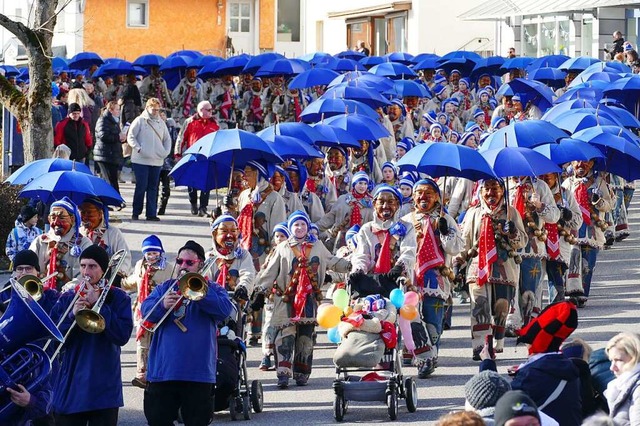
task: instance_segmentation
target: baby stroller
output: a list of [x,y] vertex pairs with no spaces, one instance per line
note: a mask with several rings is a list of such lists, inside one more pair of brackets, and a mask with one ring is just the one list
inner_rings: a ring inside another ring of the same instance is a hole
[[246,303],[236,301],[233,297],[233,292],[228,292],[235,307],[236,317],[228,319],[225,325],[221,328],[217,339],[218,345],[218,356],[213,411],[217,412],[229,409],[232,420],[236,420],[241,413],[245,420],[251,419],[251,412],[261,413],[263,409],[263,390],[262,383],[258,380],[253,380],[250,384],[247,373],[246,360],[247,354],[245,342],[246,308]]
[[369,295],[354,307],[354,313],[341,322],[338,329],[343,339],[337,349],[333,359],[336,366],[336,378],[332,384],[335,394],[334,405],[334,416],[337,421],[342,421],[349,407],[349,401],[378,401],[386,403],[390,420],[396,420],[398,413],[398,399],[405,399],[408,412],[415,412],[417,408],[417,387],[413,377],[403,377],[398,346],[399,329],[396,310],[389,300],[379,295]]

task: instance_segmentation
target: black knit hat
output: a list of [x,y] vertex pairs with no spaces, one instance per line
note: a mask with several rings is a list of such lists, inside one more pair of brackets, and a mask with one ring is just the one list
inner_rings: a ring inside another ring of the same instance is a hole
[[499,399],[507,392],[511,390],[510,383],[497,372],[489,370],[485,370],[475,375],[466,382],[464,390],[466,400],[475,410],[481,410],[490,407],[494,407]]
[[80,260],[85,259],[91,259],[95,261],[101,268],[103,272],[106,272],[109,266],[109,256],[105,249],[95,244],[88,247],[84,250],[80,256]]
[[12,265],[13,265],[12,270],[15,271],[18,266],[24,266],[26,265],[34,267],[40,273],[40,269],[39,260],[37,254],[33,251],[26,249],[27,250],[22,250],[17,253],[14,258]]
[[82,110],[79,104],[77,103],[72,103],[70,104],[69,105],[68,112],[69,114],[75,112],[81,112]]
[[201,245],[196,242],[192,240],[188,240],[183,247],[182,247],[178,250],[178,254],[182,251],[186,249],[190,250],[197,254],[197,255],[200,260],[204,260],[205,258],[205,253],[204,249]]
[[29,205],[24,205],[20,210],[19,216],[18,218],[22,223],[26,222],[35,216],[38,215],[38,211],[33,207]]
[[535,403],[527,394],[519,390],[513,390],[503,394],[505,395],[496,402],[494,416],[495,426],[504,426],[507,421],[519,417],[531,416],[536,417],[540,422],[540,416],[537,405]]

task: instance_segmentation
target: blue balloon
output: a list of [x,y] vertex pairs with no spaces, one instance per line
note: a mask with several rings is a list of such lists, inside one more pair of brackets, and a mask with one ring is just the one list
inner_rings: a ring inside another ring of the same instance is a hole
[[338,330],[337,326],[327,330],[327,336],[329,341],[336,344],[340,343],[341,339],[341,337]]
[[404,301],[405,297],[404,294],[402,290],[398,288],[391,290],[389,299],[394,306],[399,309],[400,308],[404,305]]

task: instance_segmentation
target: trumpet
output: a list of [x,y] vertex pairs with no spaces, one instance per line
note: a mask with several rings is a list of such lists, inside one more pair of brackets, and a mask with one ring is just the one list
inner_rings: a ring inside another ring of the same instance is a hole
[[[210,256],[205,262],[202,267],[197,273],[193,272],[186,273],[170,286],[140,322],[140,326],[150,333],[154,333],[159,327],[181,302],[185,299],[192,301],[198,301],[204,298],[208,291],[208,282],[202,274],[209,269],[216,259]],[[181,295],[171,308],[169,308],[158,322],[152,326],[147,326],[149,319],[157,307],[161,305],[168,294],[176,291],[176,286]],[[179,327],[186,332],[187,328],[180,324]]]
[[[35,275],[30,275],[32,274],[25,275],[18,279],[16,281],[25,288],[25,289],[31,296],[33,300],[37,301],[43,296],[44,290],[43,283],[47,281],[59,273],[55,272],[41,279]],[[11,288],[11,285],[6,285],[0,292],[3,292]]]

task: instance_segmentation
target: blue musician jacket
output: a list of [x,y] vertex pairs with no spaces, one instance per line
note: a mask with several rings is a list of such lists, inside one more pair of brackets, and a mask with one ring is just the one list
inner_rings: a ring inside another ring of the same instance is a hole
[[[122,346],[126,344],[130,337],[133,329],[133,321],[130,298],[122,289],[112,287],[99,313],[105,318],[106,328],[102,333],[94,334],[85,332],[76,325],[63,347],[62,351],[58,358],[60,364],[53,378],[53,395],[52,407],[54,413],[66,414],[120,407],[124,405],[123,400],[120,359]],[[52,311],[51,317],[56,325],[74,297],[73,290],[62,294]],[[61,334],[66,335],[75,317],[71,311],[60,327]]]
[[[58,291],[54,289],[50,289],[44,291],[41,298],[37,302],[43,309],[49,316],[53,307],[56,303],[59,296]],[[3,303],[11,299],[12,290],[13,289],[1,292],[0,295],[0,302]]]
[[[184,305],[169,315],[156,331],[152,339],[149,355],[147,378],[148,382],[179,381],[188,381],[204,383],[215,383],[217,358],[217,343],[216,339],[217,323],[227,319],[233,308],[226,290],[209,280],[208,293],[201,301],[183,301]],[[143,317],[147,315],[162,296],[175,281],[169,280],[156,287],[141,306]],[[148,319],[153,323],[157,323],[167,311],[160,302]],[[174,321],[183,312],[184,316],[179,321],[187,328],[186,332],[181,331]]]

